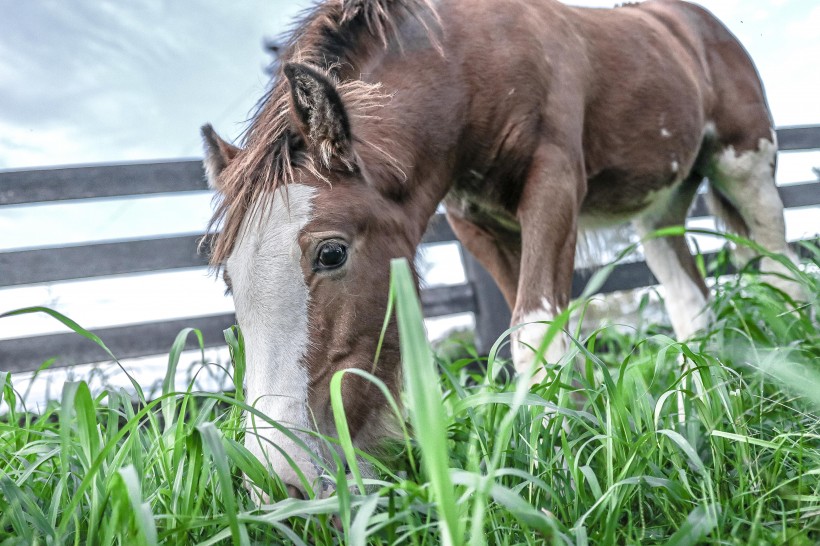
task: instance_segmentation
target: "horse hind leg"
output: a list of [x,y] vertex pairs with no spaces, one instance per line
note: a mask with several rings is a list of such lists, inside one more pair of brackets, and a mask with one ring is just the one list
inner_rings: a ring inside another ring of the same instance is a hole
[[[776,158],[777,154],[776,136],[772,130],[771,136],[761,137],[755,145],[746,147],[726,145],[713,158],[709,169],[710,191],[709,201],[713,211],[731,230],[748,237],[769,252],[785,255],[795,264],[798,260],[787,244],[785,232],[784,208],[775,183]],[[766,282],[781,290],[797,302],[806,299],[799,284],[791,280],[791,273],[785,265],[765,256],[761,261],[760,268]],[[745,247],[736,247],[735,258],[742,266],[755,255],[754,251]]]
[[708,289],[696,266],[695,262],[684,236],[651,237],[652,232],[662,228],[681,225],[685,223],[687,212],[699,185],[700,177],[692,176],[669,193],[666,198],[656,203],[632,222],[641,238],[647,265],[664,288],[664,302],[677,339],[681,341],[688,340],[708,326],[708,316],[704,310],[708,295]]

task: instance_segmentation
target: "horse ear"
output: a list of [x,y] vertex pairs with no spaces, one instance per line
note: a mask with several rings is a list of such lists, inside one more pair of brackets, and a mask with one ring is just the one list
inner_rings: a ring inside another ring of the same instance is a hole
[[350,126],[345,107],[334,83],[325,75],[313,68],[300,63],[287,63],[284,67],[284,73],[291,86],[291,92],[293,117],[302,135],[307,142],[318,149],[322,160],[327,167],[334,157],[349,165],[352,159]]
[[217,191],[221,190],[219,179],[220,174],[241,149],[225,141],[218,135],[209,123],[201,127],[201,132],[204,143],[204,149],[205,153],[203,162],[209,187]]

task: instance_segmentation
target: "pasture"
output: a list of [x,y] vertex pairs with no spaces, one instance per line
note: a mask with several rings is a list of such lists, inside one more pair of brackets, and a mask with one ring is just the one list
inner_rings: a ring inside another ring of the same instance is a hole
[[[0,246],[0,286],[51,291],[50,282],[141,280],[109,277],[210,266],[228,288],[219,309],[161,301],[139,319],[118,307],[115,324],[87,329],[68,316],[57,295],[0,316],[49,320],[72,333],[0,336],[0,544],[699,544],[814,544],[820,542],[820,338],[817,334],[820,253],[816,240],[789,245],[784,209],[818,205],[815,182],[778,188],[775,177],[779,151],[817,149],[817,127],[776,128],[758,70],[734,33],[707,10],[683,1],[651,1],[602,10],[523,0],[326,0],[307,10],[276,54],[272,77],[239,140],[221,138],[210,123],[203,124],[204,162],[183,161],[0,172],[0,202],[16,218],[52,201],[85,201],[183,191],[216,198],[204,239],[176,225],[171,237],[119,238],[102,227],[68,245]],[[29,396],[33,379],[18,372],[104,360],[130,388],[96,387],[94,373],[62,383],[59,399],[38,406]],[[631,220],[636,232],[615,261],[591,271],[575,271],[578,230]],[[418,288],[419,245],[456,239],[471,257],[458,284]],[[595,319],[601,292],[659,284],[627,327]],[[454,338],[431,348],[423,317],[451,317],[456,310],[474,315],[475,344]],[[159,390],[129,375],[127,358],[168,353]],[[223,368],[230,384],[209,388],[189,378],[183,353],[192,343],[202,352],[198,376]],[[719,238],[752,251],[730,266],[727,250],[701,249],[695,235]],[[703,217],[708,209],[721,225],[752,240],[686,225],[687,215]],[[647,321],[656,299],[665,300],[671,327]],[[227,346],[230,360],[208,363],[206,348]],[[207,97],[215,126],[230,125],[212,106],[223,99]],[[431,238],[443,210],[450,234]],[[59,231],[14,224],[14,233]],[[627,259],[641,244],[644,262]],[[90,291],[77,313],[92,307]]]
[[[83,381],[65,384],[61,400],[38,414],[25,411],[10,374],[0,373],[0,544],[541,544],[817,544],[820,537],[820,339],[816,322],[820,255],[816,246],[804,244],[809,264],[790,271],[808,293],[810,303],[791,311],[785,296],[751,272],[724,278],[714,286],[709,331],[686,345],[673,340],[668,329],[650,323],[627,329],[603,326],[582,337],[573,322],[570,353],[533,389],[511,377],[495,352],[480,360],[469,346],[459,348],[464,358],[445,359],[432,353],[424,333],[421,310],[406,264],[393,262],[390,313],[398,320],[405,384],[403,399],[392,406],[402,424],[398,438],[377,452],[356,453],[348,436],[339,398],[345,372],[336,373],[331,386],[339,437],[320,440],[340,445],[339,460],[325,470],[336,491],[325,498],[293,499],[244,447],[243,411],[254,412],[241,395],[245,366],[241,333],[235,328],[224,332],[232,351],[234,393],[173,392],[172,388],[181,347],[200,333],[183,329],[170,351],[162,395],[148,400],[137,384],[138,400],[116,391],[91,393]],[[36,308],[19,311],[49,313],[92,343],[106,342],[56,312]],[[569,327],[567,311],[556,318],[541,349],[559,329]],[[245,483],[263,491],[268,502],[258,506]],[[587,294],[571,306],[571,313],[582,320]],[[607,276],[609,266],[594,274],[586,294]]]

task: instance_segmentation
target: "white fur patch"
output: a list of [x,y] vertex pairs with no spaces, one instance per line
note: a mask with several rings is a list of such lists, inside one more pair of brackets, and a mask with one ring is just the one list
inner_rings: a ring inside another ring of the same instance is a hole
[[[548,302],[546,298],[542,298],[541,307],[525,313],[516,320],[516,324],[528,323],[512,333],[512,357],[516,371],[520,374],[529,372],[532,368],[535,361],[536,354],[549,327],[547,323],[553,320],[557,313],[555,307]],[[566,341],[560,332],[552,341],[544,353],[544,358],[548,364],[554,364],[559,361],[566,351]],[[532,379],[533,384],[541,381],[545,375],[543,363],[539,363]]]
[[[596,214],[586,212],[582,212],[579,221],[579,232],[592,232],[612,229],[636,217],[634,212]],[[642,210],[639,214],[654,214],[660,207],[664,207],[668,205],[668,198],[677,192],[677,187],[681,181],[679,175],[676,180],[669,185],[656,190],[647,192],[643,197]],[[628,237],[624,240],[629,243]]]
[[713,121],[709,121],[705,123],[702,133],[702,140],[707,138],[712,139],[716,138],[717,134],[716,126]]
[[677,338],[682,341],[690,338],[700,330],[705,329],[708,323],[708,317],[703,311],[706,301],[698,283],[688,275],[681,262],[682,259],[690,259],[678,255],[671,239],[663,237],[651,239],[645,238],[663,224],[660,220],[666,215],[672,201],[680,198],[675,185],[650,194],[654,201],[632,222],[642,240],[647,264],[664,288],[665,305]]
[[672,133],[665,128],[661,128],[660,135],[664,138],[670,138]]
[[[300,231],[310,220],[315,189],[299,184],[291,184],[277,190],[269,210],[257,209],[244,220],[243,233],[227,262],[227,268],[232,280],[236,314],[244,336],[247,362],[246,397],[248,402],[276,422],[293,429],[311,429],[308,406],[309,375],[302,362],[308,347],[308,290],[300,264],[301,252],[297,238]],[[304,489],[296,473],[274,444],[288,454],[311,482],[316,480],[318,472],[310,457],[289,438],[263,421],[248,415],[245,446],[275,472],[285,483]],[[316,441],[305,434],[296,433],[312,450],[318,452]]]
[[[682,268],[678,257],[671,245],[669,239],[661,237],[645,241],[643,243],[646,259],[652,271],[663,286],[665,306],[677,338],[682,341],[689,339],[694,336],[697,332],[706,328],[708,324],[708,316],[703,311],[706,303],[706,299],[699,286]],[[653,230],[649,227],[645,228],[636,221],[636,226],[642,238]]]
[[[794,263],[798,261],[788,246],[785,237],[785,225],[782,202],[773,179],[773,172],[777,153],[776,134],[772,130],[772,140],[760,139],[756,150],[750,150],[737,154],[733,147],[726,148],[718,157],[715,163],[716,178],[713,182],[720,191],[726,194],[737,208],[748,228],[751,239],[770,251],[788,256]],[[766,280],[799,301],[805,297],[800,286],[776,275],[771,275]],[[788,269],[780,263],[765,257],[761,262],[761,271],[765,273],[773,273],[790,276]],[[741,249],[738,254],[749,254],[745,250]]]
[[777,147],[774,141],[761,138],[758,142],[757,150],[750,150],[738,154],[733,146],[726,147],[717,159],[717,164],[721,177],[729,177],[737,179],[747,179],[752,176],[764,178],[770,180],[773,167],[777,152]]
[[669,200],[677,194],[678,181],[668,186],[656,190],[647,192],[644,199],[644,210],[639,214],[646,216],[654,216],[668,207]]

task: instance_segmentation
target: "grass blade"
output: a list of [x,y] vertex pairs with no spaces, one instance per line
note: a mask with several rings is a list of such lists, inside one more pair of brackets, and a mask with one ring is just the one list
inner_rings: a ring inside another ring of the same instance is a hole
[[129,465],[118,470],[117,475],[120,481],[121,486],[126,494],[127,501],[132,512],[134,521],[144,544],[150,546],[154,546],[158,544],[158,540],[157,529],[149,503],[143,502],[140,484],[141,481],[134,467]]
[[693,546],[700,543],[706,536],[714,530],[717,525],[717,507],[713,506],[697,506],[689,515],[684,523],[665,545],[670,546]]
[[422,313],[411,271],[406,260],[393,260],[391,264],[391,288],[395,295],[403,369],[408,398],[411,404],[410,415],[422,453],[422,459],[432,488],[436,506],[439,513],[443,544],[462,545],[462,531],[456,508],[454,491],[449,472],[449,458],[446,433],[447,421],[442,402],[442,392],[432,353],[425,332]]
[[245,546],[249,546],[250,542],[246,527],[239,522],[237,505],[227,456],[222,441],[222,435],[213,423],[208,422],[198,426],[197,429],[201,435],[204,444],[211,457],[218,482],[220,486],[225,512],[228,519],[234,544]]

